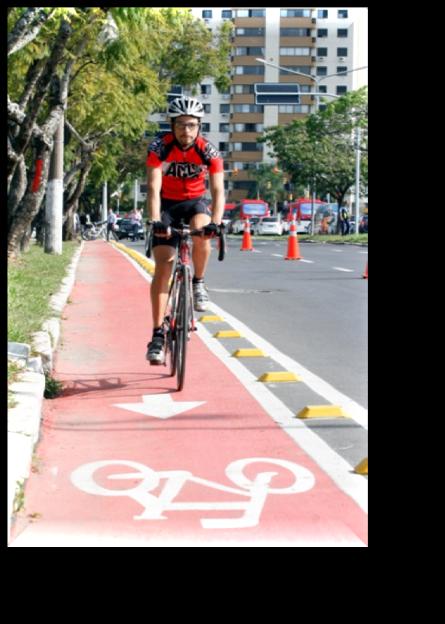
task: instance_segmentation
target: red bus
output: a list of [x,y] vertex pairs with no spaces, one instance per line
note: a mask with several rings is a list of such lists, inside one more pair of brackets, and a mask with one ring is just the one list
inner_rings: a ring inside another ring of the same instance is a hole
[[231,212],[231,221],[229,231],[236,234],[242,232],[244,229],[244,219],[249,218],[256,217],[260,218],[270,216],[269,204],[263,200],[249,199],[242,199],[237,202],[235,207]]
[[288,213],[285,219],[288,228],[291,221],[295,218],[297,225],[297,233],[306,233],[310,227],[312,212],[312,202],[314,205],[314,215],[320,205],[327,203],[318,199],[304,198],[303,197],[289,203],[288,208]]

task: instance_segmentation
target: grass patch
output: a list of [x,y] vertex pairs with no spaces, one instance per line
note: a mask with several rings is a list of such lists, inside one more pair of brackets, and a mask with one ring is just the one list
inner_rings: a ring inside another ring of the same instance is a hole
[[359,244],[368,245],[368,233],[362,234],[352,234],[343,236],[339,235],[332,234],[322,235],[317,234],[312,236],[307,234],[298,234],[298,239],[303,241],[312,240],[316,242],[344,243]]
[[53,378],[50,374],[46,373],[45,376],[45,381],[44,398],[49,399],[57,398],[61,393],[63,389],[63,383]]
[[23,370],[18,364],[13,361],[8,361],[8,367],[7,371],[8,377],[8,408],[12,408],[16,406],[17,402],[14,397],[14,393],[9,390],[9,385],[13,383],[17,380],[19,373]]
[[61,255],[45,253],[42,246],[35,244],[31,245],[30,249],[16,260],[8,263],[8,341],[30,344],[32,333],[40,330],[44,321],[56,314],[49,306],[50,297],[59,291],[62,280],[65,276],[73,255],[80,244],[76,241],[65,241],[63,245],[63,250]]

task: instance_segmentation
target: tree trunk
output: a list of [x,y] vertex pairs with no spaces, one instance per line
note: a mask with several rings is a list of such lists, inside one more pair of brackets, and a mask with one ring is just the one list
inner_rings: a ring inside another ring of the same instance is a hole
[[23,156],[21,156],[17,165],[14,176],[12,180],[8,195],[8,230],[11,225],[17,208],[25,193],[27,181],[25,160]]
[[20,244],[35,215],[38,213],[45,193],[49,167],[50,153],[46,148],[43,153],[40,153],[43,162],[41,182],[39,188],[36,192],[32,192],[32,179],[28,181],[28,186],[25,195],[18,206],[16,211],[8,233],[8,241],[7,252],[8,258],[15,258],[18,254],[20,250]]

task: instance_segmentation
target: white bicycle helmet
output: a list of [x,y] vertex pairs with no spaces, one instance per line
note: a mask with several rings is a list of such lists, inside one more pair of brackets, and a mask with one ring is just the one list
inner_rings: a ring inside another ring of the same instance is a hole
[[186,96],[180,96],[171,101],[168,107],[167,115],[171,118],[175,118],[184,115],[194,116],[195,117],[200,118],[204,116],[204,108],[202,104],[199,100]]

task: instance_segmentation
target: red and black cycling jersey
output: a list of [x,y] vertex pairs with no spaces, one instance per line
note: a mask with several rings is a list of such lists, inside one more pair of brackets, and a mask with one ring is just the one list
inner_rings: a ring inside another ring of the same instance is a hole
[[198,136],[192,145],[184,150],[171,131],[162,136],[158,137],[149,145],[146,163],[147,167],[162,168],[163,174],[161,196],[165,198],[179,200],[191,199],[204,195],[206,191],[205,183],[206,173],[213,174],[223,171],[223,160],[217,149],[204,137]]

